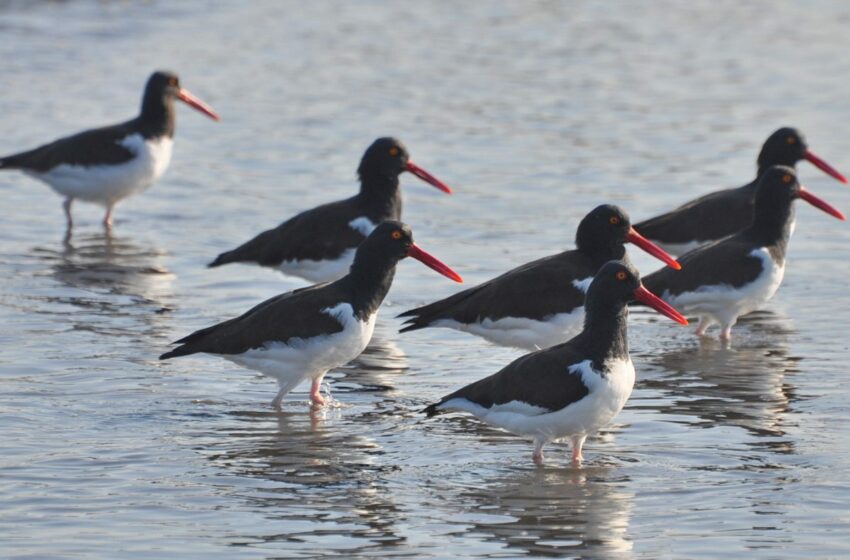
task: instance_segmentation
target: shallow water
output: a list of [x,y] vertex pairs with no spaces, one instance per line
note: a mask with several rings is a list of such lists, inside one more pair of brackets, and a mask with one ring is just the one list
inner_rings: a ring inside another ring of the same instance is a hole
[[[806,133],[812,148],[845,172],[850,171],[847,90],[850,6],[844,3],[708,2],[602,5],[594,3],[365,3],[37,2],[0,0],[0,66],[2,74],[0,154],[30,147],[59,135],[132,116],[148,72],[161,67],[178,70],[186,86],[223,114],[220,124],[180,107],[175,155],[167,175],[151,190],[118,206],[115,236],[101,234],[99,209],[78,204],[76,235],[65,245],[60,199],[43,186],[16,173],[0,174],[4,210],[0,225],[0,552],[1,558],[568,557],[592,558],[847,557],[850,553],[847,337],[850,319],[844,288],[849,227],[808,207],[800,208],[785,283],[767,308],[740,323],[732,349],[696,340],[690,330],[646,313],[632,314],[630,338],[639,380],[628,406],[612,425],[586,443],[584,468],[570,468],[566,443],[549,446],[545,469],[530,464],[531,444],[458,415],[426,420],[417,411],[446,392],[497,370],[521,353],[442,329],[398,335],[395,313],[454,291],[456,286],[415,262],[402,262],[370,349],[355,362],[328,375],[340,407],[310,414],[304,386],[291,394],[281,415],[267,407],[276,385],[222,360],[200,357],[161,363],[156,358],[173,339],[303,283],[245,265],[206,270],[210,258],[302,209],[353,193],[358,157],[375,136],[393,134],[405,140],[415,160],[457,189],[451,198],[405,176],[405,213],[419,244],[456,268],[472,285],[508,268],[570,245],[578,219],[599,202],[618,202],[639,220],[701,193],[749,181],[760,144],[776,127],[793,124]],[[841,209],[850,210],[850,190],[801,163],[802,181]],[[658,264],[633,252],[634,261],[646,272]]]

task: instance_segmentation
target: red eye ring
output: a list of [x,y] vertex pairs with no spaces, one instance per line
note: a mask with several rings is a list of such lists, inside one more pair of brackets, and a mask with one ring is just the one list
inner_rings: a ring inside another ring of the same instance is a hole
[[612,216],[609,218],[609,222],[613,225],[618,225],[620,222],[620,218],[616,216]]
[[790,145],[792,145],[796,143],[796,138],[792,136],[790,136],[786,138],[786,142]]
[[626,280],[627,276],[627,274],[623,271],[619,271],[621,272],[617,272],[616,277],[618,280],[622,281]]
[[389,154],[394,157],[398,156],[400,152],[399,148],[395,146],[394,146],[389,149]]
[[396,240],[398,240],[402,238],[402,233],[400,230],[396,230],[391,233],[391,237]]

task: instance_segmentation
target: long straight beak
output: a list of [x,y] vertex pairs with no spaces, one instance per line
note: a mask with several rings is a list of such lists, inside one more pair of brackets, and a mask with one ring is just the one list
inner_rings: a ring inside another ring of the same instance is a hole
[[665,263],[670,267],[676,270],[681,270],[681,265],[670,255],[649,240],[644,237],[632,227],[627,234],[627,241],[634,244],[651,255]]
[[426,182],[448,194],[452,194],[452,189],[446,184],[431,174],[427,171],[411,161],[408,161],[406,165],[406,170],[410,172]]
[[797,195],[810,204],[831,215],[843,221],[847,218],[838,210],[823,200],[811,193],[811,192],[801,185]]
[[825,161],[810,150],[806,149],[804,156],[805,159],[824,172],[841,182],[847,184],[849,180]]
[[201,100],[190,93],[188,90],[181,88],[177,94],[177,98],[181,101],[216,121],[220,120],[219,116],[211,107]]
[[641,285],[635,290],[633,294],[636,300],[654,309],[662,314],[683,325],[689,325],[687,319],[671,306]]
[[443,275],[459,283],[463,283],[462,277],[447,265],[432,255],[423,250],[414,243],[409,249],[407,255],[419,261]]

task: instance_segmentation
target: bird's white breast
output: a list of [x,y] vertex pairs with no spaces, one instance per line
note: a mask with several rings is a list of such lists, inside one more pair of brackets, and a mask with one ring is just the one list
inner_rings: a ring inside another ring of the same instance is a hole
[[94,165],[89,166],[61,164],[46,172],[27,172],[32,176],[45,182],[62,195],[110,206],[122,199],[148,188],[164,173],[170,162],[172,152],[173,140],[167,137],[146,139],[140,134],[132,134],[117,142],[134,154],[131,159],[123,163]]

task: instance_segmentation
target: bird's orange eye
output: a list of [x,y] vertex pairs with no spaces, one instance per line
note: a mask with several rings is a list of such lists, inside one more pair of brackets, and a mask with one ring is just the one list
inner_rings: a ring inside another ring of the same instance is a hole
[[173,78],[169,78],[168,83],[171,86],[176,86],[178,85],[178,81],[177,79],[172,77]]
[[398,147],[393,146],[393,147],[390,148],[389,153],[390,155],[394,157],[399,155],[400,151]]
[[782,181],[785,183],[790,183],[793,179],[791,175],[789,174],[787,174],[783,176]]
[[392,232],[391,237],[396,240],[401,239],[402,237],[402,233],[400,230],[396,230]]
[[625,272],[621,271],[617,273],[616,276],[618,280],[623,281],[627,278],[627,274]]
[[609,222],[614,225],[618,225],[620,222],[620,218],[616,216],[613,216],[609,218]]
[[792,136],[790,136],[786,138],[786,142],[790,145],[792,145],[796,143],[796,138]]

